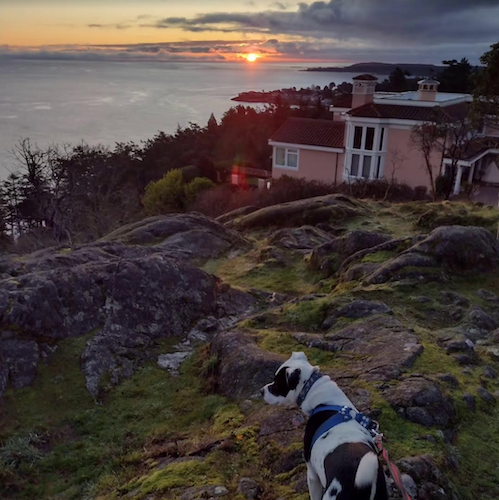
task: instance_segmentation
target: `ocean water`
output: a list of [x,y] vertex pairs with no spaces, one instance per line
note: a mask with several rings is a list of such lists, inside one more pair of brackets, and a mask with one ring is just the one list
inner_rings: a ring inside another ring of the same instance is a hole
[[212,111],[218,120],[234,103],[230,99],[242,91],[257,90],[272,90],[287,87],[307,87],[314,84],[323,86],[333,81],[337,84],[351,80],[354,74],[338,73],[304,72],[305,64],[181,63],[60,61],[0,61],[0,177],[5,177],[14,166],[11,150],[19,139],[28,137],[42,147],[55,143],[80,143],[112,145],[116,142],[139,141],[153,137],[159,130],[169,133],[192,122],[205,125]]

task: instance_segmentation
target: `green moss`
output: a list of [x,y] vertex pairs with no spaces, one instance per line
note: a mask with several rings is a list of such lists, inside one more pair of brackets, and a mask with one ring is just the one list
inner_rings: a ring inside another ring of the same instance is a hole
[[453,474],[452,479],[457,487],[460,498],[464,500],[474,500],[478,498],[482,500],[496,500],[499,496],[499,472],[498,468],[499,460],[499,408],[495,408],[492,413],[480,411],[468,415],[465,421],[461,424],[457,441],[459,468],[457,472]]
[[131,490],[139,489],[140,493],[136,498],[141,498],[145,495],[151,493],[163,493],[174,488],[193,486],[198,486],[220,484],[221,479],[216,473],[216,469],[205,462],[194,460],[171,464],[163,469],[142,477],[128,485],[126,489]]
[[[0,439],[33,432],[46,437],[50,442],[50,450],[26,472],[12,477],[10,485],[22,484],[22,489],[17,498],[22,499],[42,498],[81,499],[88,484],[97,484],[102,475],[128,476],[137,459],[131,462],[123,457],[142,449],[145,440],[155,436],[164,439],[181,430],[196,428],[210,420],[226,403],[223,397],[203,393],[203,381],[194,375],[193,360],[189,360],[182,366],[180,378],[172,378],[153,364],[145,367],[108,394],[102,404],[96,404],[86,389],[84,379],[79,367],[79,357],[85,343],[84,337],[64,341],[48,367],[42,366],[34,387],[6,393],[0,423]],[[10,486],[4,483],[0,488],[0,497],[3,489]]]
[[250,426],[238,430],[236,436],[241,456],[241,466],[255,465],[259,466],[261,465],[260,454],[260,446],[258,442],[258,428],[255,426]]
[[204,266],[204,270],[221,278],[225,282],[234,286],[247,289],[256,288],[264,291],[297,294],[305,294],[315,291],[317,282],[321,279],[319,273],[310,270],[303,259],[294,257],[289,261],[289,266],[283,267],[277,266],[270,263],[258,263],[254,253],[249,253],[229,260],[221,259],[208,261]]
[[290,305],[284,309],[283,320],[289,323],[296,329],[302,329],[308,331],[314,331],[318,330],[325,319],[331,306],[329,301],[324,299],[320,299],[316,300],[305,301]]
[[387,251],[378,251],[378,252],[367,254],[362,260],[363,263],[381,263],[397,255],[396,254],[395,252]]
[[324,368],[340,367],[343,362],[335,353],[329,352],[316,348],[309,348],[293,339],[288,333],[280,332],[276,330],[259,330],[260,342],[260,346],[265,350],[284,355],[289,355],[294,351],[303,351],[307,356],[310,363],[314,365],[318,365]]
[[3,410],[0,416],[0,439],[27,429],[39,433],[61,425],[66,419],[70,419],[83,408],[88,408],[94,405],[93,399],[86,389],[84,378],[79,365],[79,357],[85,346],[86,342],[91,334],[85,336],[66,340],[60,343],[57,351],[48,366],[40,364],[38,376],[33,387],[17,390],[7,390],[3,397]]
[[453,203],[443,203],[435,205],[420,215],[414,224],[415,228],[430,231],[440,226],[449,225],[478,226],[493,231],[497,228],[498,218],[497,211],[489,207],[484,207],[480,208],[469,204]]
[[240,427],[244,421],[244,417],[241,413],[237,405],[232,404],[220,408],[214,416],[213,421],[213,429],[217,434],[221,434],[230,433],[234,430]]

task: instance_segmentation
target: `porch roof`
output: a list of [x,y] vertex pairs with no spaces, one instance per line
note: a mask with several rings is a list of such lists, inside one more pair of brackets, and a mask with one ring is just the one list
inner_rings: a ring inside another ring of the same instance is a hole
[[[492,154],[496,155],[499,154],[499,141],[488,138],[480,138],[470,144],[467,150],[457,155],[460,159],[456,164],[460,166],[470,166],[481,158],[488,154]],[[452,164],[452,158],[447,157],[443,159],[445,164]]]

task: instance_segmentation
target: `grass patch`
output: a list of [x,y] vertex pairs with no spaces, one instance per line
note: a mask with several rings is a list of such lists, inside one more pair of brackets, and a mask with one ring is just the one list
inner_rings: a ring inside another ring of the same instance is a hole
[[339,367],[339,363],[345,362],[341,359],[335,353],[329,352],[316,348],[309,348],[293,339],[290,334],[274,330],[260,330],[258,332],[260,339],[259,345],[264,349],[271,352],[288,356],[294,351],[298,352],[303,351],[307,356],[310,363],[314,365],[318,365],[322,368],[332,368]]
[[329,301],[324,299],[305,301],[289,305],[284,309],[283,318],[284,322],[291,324],[294,329],[300,329],[308,331],[317,331],[326,318],[331,305]]
[[459,468],[453,479],[462,500],[474,500],[478,498],[482,500],[497,500],[499,493],[499,408],[495,408],[491,413],[477,412],[469,415],[467,419],[460,427],[457,444],[457,450],[459,462]]
[[230,285],[247,289],[254,288],[265,291],[293,294],[304,294],[311,293],[317,289],[317,284],[321,277],[319,273],[309,269],[302,258],[294,258],[289,266],[283,267],[262,263],[257,263],[251,255],[247,254],[229,260],[225,259],[209,260],[202,269],[217,276]]
[[135,498],[142,498],[146,495],[152,493],[163,493],[174,488],[220,484],[221,480],[216,472],[216,468],[205,462],[194,460],[171,464],[163,469],[144,476],[126,486],[128,491],[138,489],[139,493]]
[[226,403],[223,397],[202,393],[203,381],[194,374],[193,361],[189,360],[183,365],[180,378],[172,378],[153,364],[145,367],[109,393],[102,404],[96,404],[85,388],[84,379],[79,367],[79,356],[85,340],[78,338],[64,341],[49,366],[41,368],[39,376],[33,388],[6,392],[0,423],[2,448],[12,448],[12,439],[24,439],[33,432],[44,440],[43,456],[35,461],[21,459],[19,466],[7,472],[4,481],[0,481],[0,497],[7,497],[15,491],[18,499],[49,498],[68,500],[85,498],[89,490],[99,486],[101,477],[103,485],[110,482],[106,477],[117,477],[122,482],[136,474],[137,451],[141,450],[146,440],[153,437],[165,439],[177,432],[192,428],[199,429],[215,415]]
[[364,256],[361,262],[366,263],[382,263],[397,255],[396,252],[390,251],[379,251],[374,253],[368,254]]

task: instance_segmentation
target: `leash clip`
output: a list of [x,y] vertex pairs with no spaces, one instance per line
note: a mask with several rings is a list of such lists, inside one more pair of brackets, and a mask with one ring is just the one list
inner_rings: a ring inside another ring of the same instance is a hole
[[375,420],[372,420],[372,426],[370,430],[374,438],[375,437],[381,435],[382,437],[382,433],[379,432],[379,422]]

